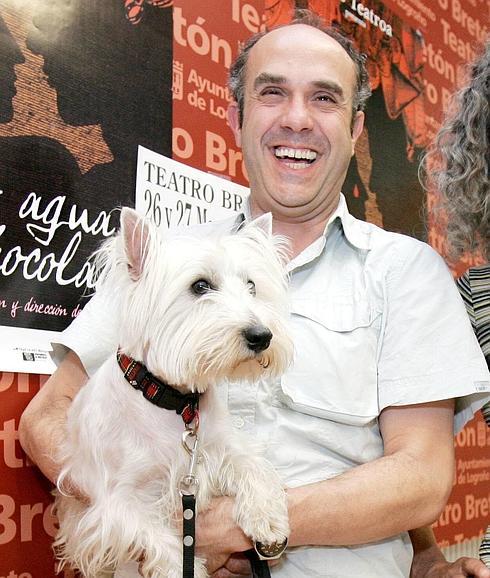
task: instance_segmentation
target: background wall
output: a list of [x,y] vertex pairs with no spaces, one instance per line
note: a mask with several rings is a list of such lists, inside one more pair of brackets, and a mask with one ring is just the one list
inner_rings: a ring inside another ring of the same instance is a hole
[[[88,253],[114,225],[110,210],[118,203],[132,203],[135,178],[136,149],[139,144],[190,165],[247,185],[246,173],[224,117],[230,96],[225,85],[228,67],[241,41],[261,28],[289,20],[294,0],[227,0],[218,6],[214,0],[148,0],[141,2],[118,0],[75,0],[70,3],[59,0],[0,0],[0,257],[0,325],[61,330],[86,302],[75,282],[61,286],[54,272],[44,281],[38,276],[29,280],[20,265],[9,273],[5,256],[19,246],[27,256],[38,249],[40,258],[54,255],[52,262],[60,263],[67,246],[78,232],[75,256],[63,271],[66,278],[77,276]],[[474,46],[487,34],[489,0],[344,0],[301,0],[296,4],[313,8],[326,20],[342,27],[367,55],[373,93],[366,130],[359,142],[344,189],[353,214],[388,228],[425,238],[442,253],[444,233],[430,224],[425,230],[421,211],[426,198],[417,180],[417,160],[437,128],[451,91],[463,74],[459,65],[471,58]],[[48,578],[55,575],[50,546],[56,524],[50,511],[50,486],[24,456],[17,439],[18,417],[47,376],[0,372],[0,551],[0,578]],[[490,505],[490,437],[479,416],[455,440],[457,459],[454,490],[445,511],[435,526],[438,540],[454,554],[471,551],[488,521]],[[86,227],[58,227],[45,244],[34,241],[18,211],[33,192],[47,219],[60,206],[59,222],[69,221],[70,211],[85,209]],[[26,303],[32,298],[51,303],[66,302],[67,315],[45,314],[19,307],[17,318],[11,317],[12,303]],[[462,261],[461,271],[471,263]]]

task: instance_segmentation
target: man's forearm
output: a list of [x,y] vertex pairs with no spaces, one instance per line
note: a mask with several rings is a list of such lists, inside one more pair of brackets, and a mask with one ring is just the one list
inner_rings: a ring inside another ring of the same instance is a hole
[[384,417],[384,424],[380,421],[380,428],[384,428],[385,456],[354,468],[337,477],[314,484],[292,489],[288,492],[289,500],[291,535],[290,545],[352,545],[376,541],[405,531],[432,523],[438,516],[445,504],[452,486],[453,476],[452,400],[427,405],[390,409]]
[[69,352],[59,367],[29,404],[22,415],[19,426],[19,437],[21,445],[29,457],[39,468],[45,476],[55,483],[59,473],[60,467],[57,456],[58,449],[65,435],[66,414],[74,397],[87,378],[84,368],[76,354]]
[[55,483],[59,473],[60,467],[57,458],[57,450],[63,438],[64,431],[63,427],[64,423],[63,419],[69,406],[68,402],[64,403],[58,402],[56,405],[41,413],[33,412],[24,413],[21,418],[19,430],[19,439],[24,450],[29,457],[37,466],[46,477]]
[[353,545],[376,541],[395,535],[414,527],[433,522],[444,506],[448,493],[447,485],[438,480],[431,481],[417,471],[417,464],[400,456],[379,459],[374,462],[357,467],[347,473],[326,481],[289,490],[288,495],[291,532],[290,545]]
[[[288,490],[289,513],[291,533],[290,546],[312,545],[335,546],[360,544],[377,541],[433,522],[444,507],[452,486],[454,466],[454,452],[452,427],[454,408],[452,400],[397,408],[389,408],[382,413],[379,420],[385,448],[385,456],[373,461],[356,467],[334,478]],[[243,547],[239,542],[235,544],[225,543],[234,534],[222,535],[217,530],[216,536],[229,551]]]
[[[335,478],[288,490],[288,506],[291,532],[289,546],[343,546],[374,542],[431,522],[436,518],[445,504],[452,481],[451,466],[440,467],[442,461],[436,460],[440,469],[439,475],[429,475],[414,459],[397,456],[388,456],[357,467]],[[245,544],[242,535],[228,530],[233,518],[232,501],[228,498],[220,498],[226,500],[227,524],[216,523],[211,528],[207,522],[217,517],[214,511],[201,517],[201,522],[209,543],[219,543],[226,552],[242,551]],[[444,475],[444,469],[449,469],[450,474]]]

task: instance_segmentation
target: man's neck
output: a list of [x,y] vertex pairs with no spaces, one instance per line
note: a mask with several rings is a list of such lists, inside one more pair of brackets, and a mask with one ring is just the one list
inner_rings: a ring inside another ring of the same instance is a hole
[[[319,238],[324,232],[327,223],[332,214],[336,211],[339,202],[339,198],[332,199],[329,206],[324,206],[317,214],[303,215],[289,215],[272,211],[273,215],[273,233],[286,236],[290,241],[293,258],[300,254],[303,250]],[[249,206],[253,217],[256,217],[268,211],[256,204],[252,198]]]
[[290,241],[293,258],[300,254],[303,250],[319,238],[324,232],[326,221],[324,220],[313,223],[310,221],[306,221],[303,223],[285,222],[274,219],[273,222],[273,233],[286,236]]

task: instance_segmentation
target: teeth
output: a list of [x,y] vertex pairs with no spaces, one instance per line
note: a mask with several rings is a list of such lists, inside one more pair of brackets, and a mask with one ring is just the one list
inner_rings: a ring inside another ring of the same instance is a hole
[[315,151],[308,149],[298,149],[283,147],[277,147],[275,150],[275,156],[278,158],[284,158],[300,160],[304,159],[308,161],[312,161],[316,159],[317,155]]
[[287,162],[286,164],[289,168],[296,169],[303,169],[309,166],[309,163],[305,162],[298,162],[290,163],[292,162]]

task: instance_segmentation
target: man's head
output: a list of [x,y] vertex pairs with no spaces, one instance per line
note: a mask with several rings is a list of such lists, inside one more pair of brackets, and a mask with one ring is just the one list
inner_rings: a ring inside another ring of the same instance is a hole
[[[308,10],[297,9],[293,20],[289,23],[276,28],[286,27],[301,23],[317,28],[338,42],[344,49],[352,60],[356,70],[356,84],[355,95],[352,104],[353,108],[352,112],[354,118],[356,111],[363,111],[366,103],[371,93],[368,74],[365,63],[365,56],[357,51],[351,40],[331,26],[326,26],[317,15]],[[246,41],[242,49],[230,68],[229,79],[229,88],[239,107],[240,126],[243,121],[244,94],[247,63],[251,48],[269,31],[257,33]]]
[[254,214],[271,211],[277,219],[293,222],[324,222],[337,205],[340,192],[357,139],[362,131],[364,114],[361,110],[369,92],[362,58],[355,52],[349,41],[323,26],[308,13],[308,17],[274,29],[253,39],[248,44],[231,71],[231,84],[236,100],[229,107],[229,123],[234,132],[237,145],[242,147],[251,187],[251,207]]

